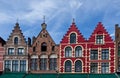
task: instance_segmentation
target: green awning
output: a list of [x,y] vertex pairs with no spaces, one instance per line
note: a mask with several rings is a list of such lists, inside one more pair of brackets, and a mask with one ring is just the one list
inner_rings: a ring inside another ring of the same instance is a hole
[[[1,75],[0,74],[0,78],[119,78],[114,74],[32,74],[18,73],[6,73]],[[118,76],[120,76],[119,74]]]
[[26,73],[5,73],[1,75],[0,74],[0,78],[23,78],[25,74]]

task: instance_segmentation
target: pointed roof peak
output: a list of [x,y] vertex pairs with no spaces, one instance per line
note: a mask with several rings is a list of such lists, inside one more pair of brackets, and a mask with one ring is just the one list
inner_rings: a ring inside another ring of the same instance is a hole
[[45,22],[45,16],[43,16],[43,23],[41,24],[42,28],[42,30],[46,29],[47,24]]
[[75,24],[75,19],[73,18],[72,24]]

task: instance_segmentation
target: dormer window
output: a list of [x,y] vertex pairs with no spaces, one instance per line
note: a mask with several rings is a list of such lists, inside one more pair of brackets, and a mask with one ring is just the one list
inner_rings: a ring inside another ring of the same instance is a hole
[[18,45],[18,37],[15,37],[14,40],[14,44],[17,45]]
[[104,40],[103,39],[103,35],[97,35],[96,38],[96,44],[103,44]]
[[47,45],[44,41],[41,45],[41,51],[47,51]]
[[70,34],[70,43],[76,43],[76,35],[77,34],[74,33]]

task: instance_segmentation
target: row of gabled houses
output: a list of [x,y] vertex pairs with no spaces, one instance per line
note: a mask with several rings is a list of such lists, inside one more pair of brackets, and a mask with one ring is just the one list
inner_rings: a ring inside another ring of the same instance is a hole
[[115,40],[112,39],[109,34],[106,30],[101,22],[98,23],[95,29],[91,35],[89,39],[85,39],[82,34],[81,34],[74,21],[73,21],[70,27],[66,33],[61,40],[60,44],[56,44],[50,35],[46,28],[47,25],[44,21],[41,25],[42,29],[40,32],[37,37],[29,38],[28,38],[27,42],[21,30],[18,21],[15,25],[14,28],[10,34],[9,38],[5,42],[1,37],[0,40],[0,71],[3,72],[17,72],[36,73],[114,73],[120,70],[120,29],[118,25],[116,23],[115,30]]

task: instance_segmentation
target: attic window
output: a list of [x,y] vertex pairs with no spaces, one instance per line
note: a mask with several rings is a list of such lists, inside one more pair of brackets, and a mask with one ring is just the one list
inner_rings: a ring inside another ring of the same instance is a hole
[[77,34],[74,33],[70,34],[70,43],[76,43],[76,35]]
[[41,45],[41,51],[47,51],[47,45],[44,41]]
[[15,37],[14,40],[14,44],[17,45],[18,45],[18,37]]
[[103,44],[103,35],[97,35],[96,38],[96,44]]

